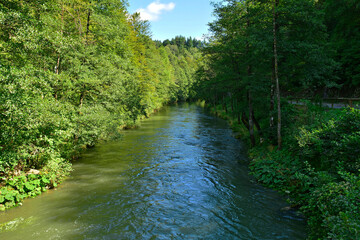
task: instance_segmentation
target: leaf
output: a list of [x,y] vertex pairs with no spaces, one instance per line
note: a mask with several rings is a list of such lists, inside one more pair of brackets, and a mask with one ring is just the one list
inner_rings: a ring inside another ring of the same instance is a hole
[[5,199],[9,201],[13,201],[13,194],[11,194],[10,192],[5,195]]
[[31,191],[35,189],[35,186],[32,184],[28,182],[25,183],[25,188],[29,191]]
[[48,184],[50,183],[50,180],[45,177],[42,177],[41,180],[43,183]]

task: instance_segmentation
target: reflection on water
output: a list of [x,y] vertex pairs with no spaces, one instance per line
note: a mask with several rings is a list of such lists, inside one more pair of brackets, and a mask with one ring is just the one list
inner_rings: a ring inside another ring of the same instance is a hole
[[127,131],[121,141],[103,144],[84,153],[82,158],[74,164],[75,170],[70,178],[55,191],[50,191],[37,198],[26,200],[23,206],[0,214],[0,223],[7,223],[0,226],[0,239],[143,239],[302,239],[306,238],[304,221],[294,213],[280,211],[286,204],[279,195],[254,183],[249,176],[243,148],[240,142],[234,138],[225,121],[206,115],[202,109],[193,105],[183,105],[164,108],[161,112],[144,121],[139,129]]

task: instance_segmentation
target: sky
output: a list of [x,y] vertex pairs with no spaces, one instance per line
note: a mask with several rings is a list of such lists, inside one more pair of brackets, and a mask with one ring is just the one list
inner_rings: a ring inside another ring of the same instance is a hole
[[208,33],[208,23],[214,20],[212,13],[213,9],[210,3],[212,0],[128,0],[130,6],[128,9],[130,13],[139,12],[143,20],[147,20],[151,23],[152,40],[163,40],[172,38],[179,35],[187,37],[194,37],[198,39],[201,39],[203,35]]

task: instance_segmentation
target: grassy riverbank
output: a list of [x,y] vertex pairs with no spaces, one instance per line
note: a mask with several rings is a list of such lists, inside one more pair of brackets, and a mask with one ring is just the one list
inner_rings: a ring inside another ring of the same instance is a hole
[[48,189],[56,187],[70,172],[72,160],[79,156],[83,149],[94,146],[100,140],[117,138],[121,129],[133,127],[142,116],[149,116],[153,111],[170,102],[187,99],[191,96],[190,87],[194,81],[193,77],[198,65],[198,60],[201,56],[199,49],[202,45],[201,41],[192,38],[178,37],[162,42],[151,40],[150,23],[141,19],[138,13],[130,14],[127,1],[55,1],[46,0],[42,1],[0,1],[0,8],[0,210],[8,209],[20,203],[25,198],[35,196]]
[[[360,239],[360,204],[359,200],[360,192],[360,179],[359,175],[360,163],[360,111],[355,109],[333,110],[326,110],[309,103],[306,107],[285,106],[284,117],[286,124],[283,131],[284,139],[284,145],[282,150],[278,151],[271,140],[273,136],[271,132],[256,133],[261,135],[260,140],[254,148],[249,149],[249,155],[251,159],[250,166],[251,172],[261,184],[277,190],[286,196],[292,207],[298,209],[306,216],[309,229],[308,235],[309,239]],[[237,117],[231,111],[225,112],[222,106],[210,107],[211,112],[229,121],[235,132],[250,146],[249,134],[245,126],[237,121]]]
[[[144,114],[135,121],[130,121],[126,124],[119,126],[114,132],[107,131],[106,134],[97,135],[87,139],[93,143],[90,145],[80,141],[74,141],[71,137],[65,139],[67,147],[65,148],[60,147],[60,143],[56,143],[57,139],[54,140],[55,144],[43,147],[46,151],[54,153],[52,156],[47,156],[48,158],[46,162],[42,167],[34,168],[24,166],[19,163],[13,170],[6,172],[4,170],[0,183],[0,211],[4,211],[7,209],[17,206],[21,206],[24,199],[37,196],[44,192],[57,187],[72,171],[72,164],[71,162],[79,157],[83,150],[93,146],[100,141],[107,141],[113,139],[117,139],[121,137],[121,131],[124,130],[135,128],[139,125],[140,120],[146,117]],[[33,153],[40,155],[35,157],[42,158],[41,153]],[[156,109],[151,112],[155,112],[158,110]]]

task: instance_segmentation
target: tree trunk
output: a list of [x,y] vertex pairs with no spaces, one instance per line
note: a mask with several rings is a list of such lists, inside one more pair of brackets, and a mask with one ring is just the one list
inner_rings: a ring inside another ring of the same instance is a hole
[[279,151],[282,147],[281,125],[281,106],[280,99],[281,101],[280,94],[280,90],[278,72],[278,65],[277,44],[277,37],[278,27],[277,23],[278,15],[276,11],[277,11],[277,7],[279,3],[279,0],[274,0],[273,13],[273,38],[274,44],[273,48],[274,54],[274,69],[275,77],[276,91],[277,101],[278,121],[277,131],[278,141],[278,149]]
[[79,102],[79,108],[81,109],[83,105],[83,101],[85,97],[86,93],[85,95],[85,92],[81,92]]
[[224,94],[222,97],[222,107],[224,111],[225,109],[225,105]]
[[232,115],[234,112],[234,100],[232,96],[231,97],[231,109]]
[[[252,74],[252,68],[250,64],[247,67],[248,83],[248,88],[249,88],[247,93],[248,99],[249,117],[249,132],[251,144],[252,147],[254,147],[256,143],[254,133],[253,113],[252,97],[251,92],[251,84],[250,80],[249,80]],[[249,41],[247,41],[246,46],[246,55],[249,55],[250,51],[249,47],[250,49]],[[247,24],[247,28],[251,27],[250,26],[250,22],[248,19]]]
[[226,98],[227,97],[223,96],[223,107],[225,111],[226,115],[228,112],[226,101]]
[[[62,52],[58,50],[58,55],[57,62],[55,68],[55,74],[57,74],[57,76],[60,72],[61,53]],[[61,24],[60,29],[61,37],[63,37],[64,21],[64,5],[62,5],[61,16]],[[54,98],[57,99],[58,97],[57,92],[57,88],[56,90],[54,86]],[[62,41],[60,44],[62,45]]]
[[236,97],[236,105],[237,115],[239,125],[241,122],[241,113],[239,108],[240,106],[239,101],[240,103],[240,99],[239,98],[241,97]]
[[79,26],[78,28],[79,34],[79,35],[81,38],[83,34],[83,30],[80,14],[80,9],[78,9],[77,12],[77,18]]
[[[242,111],[241,120],[245,127],[249,130],[249,121],[244,111],[243,113]],[[240,111],[239,113],[239,120],[240,118]],[[240,120],[239,121],[240,123]]]
[[254,128],[254,123],[253,118],[254,120],[253,114],[253,110],[252,99],[251,92],[252,91],[248,90],[248,98],[249,114],[249,131],[251,143],[251,146],[254,147],[256,142],[255,143]]
[[[89,33],[90,29],[89,31],[90,25],[91,9],[91,7],[89,7],[88,12],[87,18],[86,31],[86,41],[87,45],[89,42],[89,38],[88,40],[89,36],[88,38]],[[91,6],[91,1],[89,3]]]
[[55,70],[55,74],[59,74],[60,61],[61,59],[60,54],[58,55],[57,64]]
[[252,113],[253,121],[258,131],[260,137],[261,135],[262,137],[262,133],[261,128],[257,120],[256,120],[254,112]]
[[[63,37],[64,21],[64,7],[62,4],[61,17],[61,24],[60,29],[61,37]],[[60,50],[58,55],[57,62],[55,69],[55,73],[58,74],[59,74],[60,68],[61,55],[61,51]],[[62,45],[62,41],[60,44]]]
[[[275,71],[273,67],[273,70],[271,81],[270,98],[270,111],[269,113],[270,119],[269,123],[271,129],[272,128],[274,127],[274,118],[273,114],[275,106],[275,88],[274,84],[275,80]],[[274,59],[273,61],[273,65],[274,67]]]

